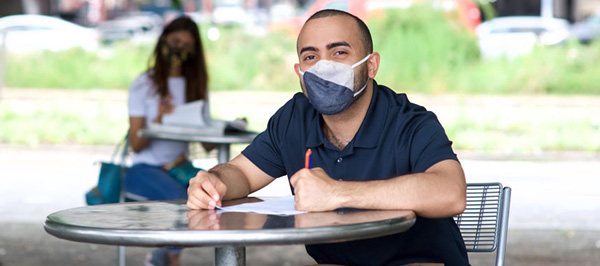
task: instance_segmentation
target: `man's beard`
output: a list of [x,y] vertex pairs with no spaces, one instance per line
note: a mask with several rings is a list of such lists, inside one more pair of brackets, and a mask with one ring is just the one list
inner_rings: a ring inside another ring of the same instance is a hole
[[[357,75],[355,75],[354,80],[354,93],[358,92],[360,90],[367,84],[368,80],[368,67],[365,63],[365,65],[360,66]],[[364,91],[363,91],[358,95],[355,96],[357,97],[354,97],[354,102],[361,97],[364,93]]]

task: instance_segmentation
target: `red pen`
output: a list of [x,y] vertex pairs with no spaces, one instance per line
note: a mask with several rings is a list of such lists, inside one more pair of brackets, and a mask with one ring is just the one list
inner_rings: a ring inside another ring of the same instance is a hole
[[310,165],[312,150],[310,148],[306,151],[305,156],[305,167],[306,169],[310,169]]

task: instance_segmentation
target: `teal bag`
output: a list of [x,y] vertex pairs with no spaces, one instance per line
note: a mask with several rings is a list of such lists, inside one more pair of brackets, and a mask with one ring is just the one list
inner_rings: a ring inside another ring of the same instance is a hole
[[[116,203],[120,201],[122,184],[123,179],[128,168],[124,164],[126,158],[128,154],[128,146],[127,135],[116,147],[111,158],[111,162],[101,162],[101,165],[97,185],[86,193],[85,197],[87,205],[96,205],[101,204]],[[117,161],[117,154],[122,149],[119,161]]]
[[181,184],[185,187],[189,187],[189,180],[196,176],[196,175],[199,171],[203,171],[203,169],[197,168],[193,166],[192,162],[188,160],[173,167],[169,170],[168,171],[169,174]]
[[122,165],[105,162],[101,162],[101,166],[97,185],[85,194],[86,202],[89,205],[93,205],[102,204],[115,203],[119,202],[121,186],[121,178],[123,170],[121,166]]

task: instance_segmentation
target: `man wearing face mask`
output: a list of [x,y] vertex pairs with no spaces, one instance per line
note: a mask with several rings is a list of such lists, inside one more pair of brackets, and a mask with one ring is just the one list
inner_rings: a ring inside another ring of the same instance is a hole
[[[379,68],[380,55],[373,51],[371,36],[365,24],[353,15],[338,10],[323,10],[310,17],[301,30],[297,42],[299,61],[294,67],[299,78],[303,93],[298,93],[274,114],[267,127],[243,152],[228,163],[217,166],[207,172],[201,171],[190,183],[187,206],[193,209],[213,209],[224,200],[243,197],[265,186],[280,176],[288,176],[296,202],[295,209],[314,212],[333,210],[344,207],[368,209],[411,209],[419,216],[414,226],[404,233],[370,239],[331,244],[307,245],[307,252],[319,263],[355,265],[469,265],[463,239],[452,217],[462,212],[466,204],[466,183],[462,168],[442,127],[433,113],[420,106],[410,102],[405,94],[398,94],[373,80]],[[304,169],[304,155],[309,148],[312,152],[311,169]]]

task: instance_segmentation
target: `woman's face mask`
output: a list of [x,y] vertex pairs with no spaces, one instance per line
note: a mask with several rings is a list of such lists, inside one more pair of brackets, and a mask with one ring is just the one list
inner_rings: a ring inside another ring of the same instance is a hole
[[361,93],[366,88],[367,83],[358,91],[354,93],[354,68],[366,61],[372,55],[370,54],[352,66],[346,64],[328,60],[320,60],[305,72],[298,70],[302,76],[307,95],[309,100],[316,110],[325,115],[332,115],[340,113],[348,107],[353,102],[355,97]]
[[193,52],[188,50],[188,49],[172,46],[165,42],[162,45],[161,50],[161,54],[164,60],[168,63],[171,68],[176,68],[180,67],[185,62],[193,55]]

